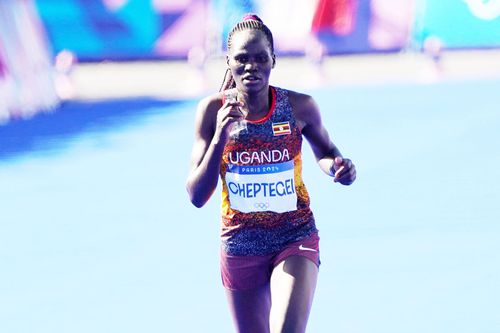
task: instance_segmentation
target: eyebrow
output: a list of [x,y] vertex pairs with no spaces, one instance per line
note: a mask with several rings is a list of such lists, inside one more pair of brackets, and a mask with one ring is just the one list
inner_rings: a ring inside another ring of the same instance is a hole
[[241,50],[243,51],[237,51],[233,53],[233,57],[242,56],[249,56],[247,55],[256,56],[269,56],[269,55],[266,51],[262,51],[254,53],[249,52],[245,50],[246,51]]

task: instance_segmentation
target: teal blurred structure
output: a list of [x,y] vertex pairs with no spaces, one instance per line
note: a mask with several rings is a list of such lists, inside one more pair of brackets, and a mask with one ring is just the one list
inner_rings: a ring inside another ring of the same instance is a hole
[[67,0],[63,5],[57,0],[35,0],[55,53],[68,48],[81,60],[99,60],[162,59],[187,58],[191,50],[203,49],[208,56],[222,53],[228,30],[247,12],[257,12],[275,34],[276,50],[278,54],[304,55],[319,42],[327,54],[336,54],[398,51],[407,48],[422,49],[427,38],[439,39],[444,49],[500,47],[500,6],[498,0],[483,1],[479,0],[456,1],[452,0],[318,0],[314,1],[294,0],[134,0]]

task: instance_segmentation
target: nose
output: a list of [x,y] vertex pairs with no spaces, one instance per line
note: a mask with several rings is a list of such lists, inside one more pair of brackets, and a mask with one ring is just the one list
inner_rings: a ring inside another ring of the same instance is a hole
[[244,69],[246,70],[244,71],[255,71],[259,68],[258,67],[255,61],[248,61],[245,65]]

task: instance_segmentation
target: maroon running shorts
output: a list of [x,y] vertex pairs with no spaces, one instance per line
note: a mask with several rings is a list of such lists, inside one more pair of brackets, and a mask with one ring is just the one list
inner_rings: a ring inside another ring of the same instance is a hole
[[320,263],[319,254],[319,237],[317,233],[314,234],[294,243],[287,245],[284,249],[279,252],[262,256],[232,256],[225,253],[223,249],[221,252],[221,276],[224,287],[230,290],[246,290],[259,287],[269,283],[272,271],[281,261],[291,256],[301,256],[309,259],[319,267]]

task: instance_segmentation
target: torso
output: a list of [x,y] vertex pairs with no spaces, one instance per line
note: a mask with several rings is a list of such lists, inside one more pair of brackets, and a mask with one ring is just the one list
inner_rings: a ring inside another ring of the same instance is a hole
[[316,231],[313,215],[309,207],[309,196],[302,180],[302,165],[301,154],[302,136],[301,129],[290,104],[288,91],[280,88],[271,88],[274,96],[269,112],[262,118],[248,123],[246,131],[239,133],[237,137],[230,137],[225,146],[221,164],[222,194],[222,238],[225,250],[232,255],[261,255],[278,251],[289,243],[300,240]]

